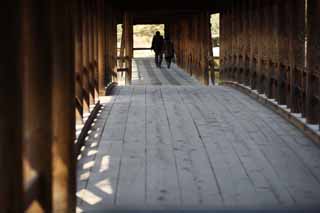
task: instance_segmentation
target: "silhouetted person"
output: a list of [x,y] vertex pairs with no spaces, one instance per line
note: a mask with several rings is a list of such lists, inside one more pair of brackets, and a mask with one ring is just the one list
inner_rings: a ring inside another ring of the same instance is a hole
[[163,49],[163,45],[164,41],[163,40],[163,36],[159,33],[161,32],[157,31],[155,36],[153,37],[151,49],[155,52],[155,62],[157,67],[161,67],[162,59]]
[[172,41],[171,41],[169,36],[166,36],[165,40],[164,41],[164,49],[163,47],[164,51],[165,58],[167,65],[167,67],[170,68],[172,59],[173,59],[174,55],[174,49]]

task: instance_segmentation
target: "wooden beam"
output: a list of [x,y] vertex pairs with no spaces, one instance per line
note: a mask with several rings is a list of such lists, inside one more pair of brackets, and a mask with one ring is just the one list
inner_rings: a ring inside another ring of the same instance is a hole
[[4,0],[0,10],[0,24],[5,30],[0,35],[0,45],[2,49],[0,53],[0,67],[1,71],[0,78],[0,83],[1,87],[0,92],[0,97],[1,101],[0,108],[0,169],[2,173],[0,176],[0,209],[4,212],[23,212],[23,202],[22,165],[22,116],[21,71],[21,65],[20,42],[23,37],[21,31],[22,24],[21,11],[22,6],[20,0]]

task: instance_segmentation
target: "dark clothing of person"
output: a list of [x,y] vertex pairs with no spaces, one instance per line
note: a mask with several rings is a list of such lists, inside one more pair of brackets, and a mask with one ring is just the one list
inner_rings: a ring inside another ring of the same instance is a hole
[[162,62],[163,58],[163,53],[161,52],[155,52],[155,63],[157,67],[161,67]]
[[174,57],[165,57],[165,58],[167,65],[168,70],[169,69],[171,65],[172,59]]
[[174,50],[173,43],[169,40],[165,40],[164,42],[164,46],[163,50],[164,48],[165,59],[167,63],[167,67],[170,68],[172,59],[174,56]]
[[159,35],[155,35],[153,38],[152,42],[152,46],[151,49],[154,50],[155,54],[155,62],[157,66],[157,67],[161,67],[163,51],[163,36]]
[[152,43],[152,47],[150,48],[156,52],[154,53],[159,53],[163,51],[163,45],[164,41],[163,36],[159,35],[155,35],[153,38]]

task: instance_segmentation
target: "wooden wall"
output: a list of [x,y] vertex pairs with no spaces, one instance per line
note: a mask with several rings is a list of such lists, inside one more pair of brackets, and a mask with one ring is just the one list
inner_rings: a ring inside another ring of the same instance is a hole
[[[220,16],[221,20],[220,24],[221,28],[221,75],[224,81],[234,81],[247,85],[270,98],[274,98],[279,104],[288,106],[293,113],[301,113],[307,120],[310,124],[316,124],[320,122],[319,113],[319,105],[320,101],[319,96],[319,57],[320,53],[319,42],[319,1],[315,0],[308,0],[307,15],[305,12],[305,1],[301,0],[272,0],[266,1],[242,0],[240,1],[232,1],[232,6],[223,9]],[[305,49],[305,38],[308,38],[308,47]]]
[[210,28],[210,14],[206,11],[196,13],[177,17],[166,25],[166,34],[168,34],[173,42],[176,55],[176,64],[182,68],[191,75],[196,77],[199,81],[206,85],[209,84],[209,60],[212,59],[212,53],[210,53],[211,40],[209,32]]
[[0,79],[1,86],[0,95],[2,101],[0,105],[0,167],[1,171],[0,180],[0,212],[75,212],[76,204],[76,182],[75,125],[83,123],[85,113],[90,113],[90,106],[95,105],[99,100],[99,95],[105,95],[105,87],[108,82],[116,80],[112,75],[116,66],[116,22],[112,12],[112,7],[103,0],[50,0],[46,1],[38,0],[3,0],[0,14],[1,26],[5,26],[6,32],[1,34],[0,42],[2,47],[0,63],[1,72]]

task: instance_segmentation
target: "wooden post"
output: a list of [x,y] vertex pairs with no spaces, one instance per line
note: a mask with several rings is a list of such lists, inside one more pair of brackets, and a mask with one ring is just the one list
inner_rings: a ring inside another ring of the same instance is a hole
[[0,170],[2,173],[0,176],[0,209],[4,212],[23,212],[23,202],[22,165],[22,119],[21,68],[20,42],[22,38],[21,27],[22,26],[21,19],[21,0],[6,0],[2,2],[2,6],[0,10],[0,25],[6,30],[0,34],[0,45],[2,49],[0,53],[0,67],[1,71],[0,78],[0,83],[1,87],[0,92],[0,98],[2,101],[0,105]]
[[74,47],[75,63],[74,67],[75,71],[75,84],[76,104],[76,108],[75,112],[76,116],[76,123],[78,124],[82,124],[83,122],[83,105],[84,101],[83,92],[83,61],[82,54],[83,50],[82,45],[82,25],[83,23],[81,15],[81,0],[80,2],[74,3],[74,18],[73,16],[74,24],[74,28],[73,26],[74,31],[75,43]]
[[290,73],[290,104],[291,112],[296,113],[303,111],[301,104],[299,104],[303,102],[303,85],[302,81],[303,77],[305,62],[305,33],[306,35],[305,28],[305,0],[292,0],[291,3],[292,18],[290,20],[291,24],[290,43],[289,53],[290,55],[290,68],[291,66]]
[[94,104],[96,104],[99,100],[99,60],[98,56],[99,56],[98,50],[99,52],[98,45],[99,34],[98,31],[98,1],[100,0],[93,0],[92,3],[92,12],[93,12],[92,16],[93,22],[92,20],[93,30],[93,74],[93,78],[94,98]]
[[89,65],[89,36],[88,38],[89,30],[88,26],[89,24],[88,4],[87,0],[81,0],[81,7],[82,27],[82,63],[83,63],[82,67],[83,71],[82,80],[83,86],[82,84],[83,90],[83,110],[84,114],[89,112],[90,102],[90,93],[89,82],[90,84],[89,78],[89,74],[90,70]]
[[126,68],[128,68],[128,71],[126,77],[126,84],[131,84],[132,76],[132,66],[133,48],[133,26],[132,17],[130,13],[129,12],[125,12],[123,18],[124,29],[125,41],[125,54],[127,58],[126,61]]
[[90,105],[91,105],[95,104],[95,77],[94,79],[95,73],[95,68],[94,41],[94,5],[94,1],[90,0],[88,0],[87,4],[88,16],[88,35],[89,59],[89,68],[88,66],[89,72],[89,87],[90,101]]
[[[52,148],[52,125],[51,121],[52,111],[52,54],[51,37],[50,2],[39,0],[23,0],[23,10],[22,50],[23,60],[23,120],[23,134],[25,165],[24,179],[27,184],[34,178],[37,177],[42,181],[39,181],[41,191],[39,192],[38,201],[43,211],[48,212],[52,212]],[[30,212],[36,211],[37,206],[31,206]]]
[[116,73],[114,69],[115,69],[117,61],[117,60],[114,59],[117,57],[117,53],[116,32],[117,34],[116,24],[114,24],[114,15],[111,7],[106,3],[108,2],[104,2],[106,5],[104,12],[105,14],[105,26],[106,42],[105,46],[106,52],[105,50],[106,58],[106,76],[108,83],[111,81],[116,81],[116,76],[112,73]]
[[272,63],[270,67],[272,74],[272,97],[276,99],[277,100],[279,100],[279,92],[278,94],[279,88],[278,90],[279,86],[278,78],[279,74],[280,58],[279,43],[280,41],[279,36],[280,25],[279,6],[279,2],[277,1],[273,1],[271,17],[272,17]]
[[208,61],[208,36],[209,24],[208,24],[210,21],[209,17],[208,12],[205,11],[200,14],[200,24],[199,22],[200,28],[200,45],[201,51],[200,66],[201,76],[201,80],[203,84],[207,85],[209,84]]
[[289,9],[288,6],[290,2],[290,0],[284,0],[283,2],[279,3],[279,9],[278,13],[279,19],[279,52],[279,62],[277,83],[278,87],[278,94],[277,99],[278,103],[282,105],[287,104],[287,77],[289,62],[289,56],[288,52],[289,46],[289,30],[287,20],[288,13]]
[[313,124],[319,123],[320,119],[320,61],[320,41],[319,43],[320,31],[319,27],[320,21],[320,2],[317,0],[309,0],[308,3],[308,44],[307,67],[308,65],[307,74],[306,103],[307,108],[306,113],[306,118],[308,123]]
[[123,23],[121,27],[122,27],[121,41],[120,44],[120,54],[119,52],[120,58],[120,68],[124,68],[125,62],[124,58],[125,56],[125,34],[124,25]]
[[249,17],[250,11],[249,4],[249,0],[244,0],[243,2],[244,20],[243,27],[244,33],[243,37],[244,43],[245,43],[243,52],[244,62],[244,67],[243,65],[244,73],[244,84],[248,86],[250,85],[250,76],[249,71],[250,53],[250,48],[251,50],[250,41],[251,36],[250,27],[250,15]]
[[226,23],[225,25],[226,21],[225,10],[222,10],[220,13],[219,21],[220,25],[220,79],[225,80],[225,75],[226,57],[226,47],[225,49],[226,43]]
[[258,6],[256,1],[252,0],[250,0],[250,6],[251,10],[250,15],[250,24],[251,38],[251,42],[250,65],[250,87],[253,89],[257,89],[257,84],[256,86],[257,78],[257,57],[258,53],[257,38],[258,38],[257,33],[257,12],[259,17],[259,11],[257,11]]
[[102,0],[98,0],[98,8],[97,6],[98,12],[98,60],[98,87],[99,95],[104,95],[105,93],[105,50],[105,38],[106,40],[105,33],[105,18],[104,14],[105,6],[104,8],[105,3],[106,2]]
[[72,28],[72,9],[74,5],[68,1],[60,0],[52,0],[51,7],[51,19],[52,51],[52,122],[53,137],[52,135],[53,147],[53,208],[54,212],[75,212],[76,200],[75,194],[76,190],[76,157],[74,153],[75,128],[74,105],[74,100],[75,96],[74,91],[74,40]]
[[210,74],[210,79],[213,85],[214,83],[215,85],[215,71],[214,62],[213,49],[212,38],[211,23],[210,18],[211,20],[210,14],[208,14],[209,18],[208,25],[209,28],[208,33],[208,38],[207,36],[208,42],[208,54],[209,58]]

